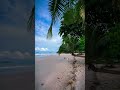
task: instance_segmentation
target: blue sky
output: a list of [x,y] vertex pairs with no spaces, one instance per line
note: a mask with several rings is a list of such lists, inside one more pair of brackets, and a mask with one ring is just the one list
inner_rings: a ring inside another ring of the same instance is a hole
[[36,5],[35,8],[35,51],[39,52],[43,51],[44,53],[44,51],[57,52],[59,48],[59,47],[61,44],[61,37],[58,35],[60,23],[59,20],[56,23],[53,27],[53,36],[51,40],[46,39],[47,33],[48,30],[50,25],[51,19],[50,14],[48,10],[48,0],[36,0],[35,5]]

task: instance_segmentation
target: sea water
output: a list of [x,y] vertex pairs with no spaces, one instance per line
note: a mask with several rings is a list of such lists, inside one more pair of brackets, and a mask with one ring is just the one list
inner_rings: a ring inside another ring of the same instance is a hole
[[56,55],[58,54],[55,52],[35,52],[35,56],[38,57],[43,58],[47,56]]
[[16,59],[2,58],[4,59],[0,59],[0,76],[2,74],[9,73],[10,74],[11,72],[11,75],[14,71],[14,73],[18,72],[29,71],[34,71],[35,60],[33,59],[27,59],[29,60],[25,59],[20,60],[22,59]]

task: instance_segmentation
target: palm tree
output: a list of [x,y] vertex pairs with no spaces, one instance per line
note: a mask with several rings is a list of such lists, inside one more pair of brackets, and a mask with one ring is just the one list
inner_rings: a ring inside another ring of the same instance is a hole
[[[84,23],[85,17],[84,4],[84,0],[49,0],[48,4],[49,8],[49,11],[51,15],[51,20],[52,18],[50,26],[48,30],[47,38],[51,38],[52,36],[52,27],[56,22],[57,20],[62,18],[63,14],[65,18],[66,17],[67,20],[68,18],[71,19],[71,16],[75,18],[72,19],[77,20],[79,19],[77,18],[81,18]],[[28,20],[28,29],[30,29],[31,31],[32,27],[33,25],[34,27],[35,10],[35,5],[32,9],[30,16]],[[73,12],[71,12],[72,14],[70,14],[68,11],[71,9],[73,9]],[[69,22],[68,20],[65,21]],[[74,14],[73,16],[71,15],[73,14]]]
[[[52,36],[52,27],[58,19],[62,19],[60,18],[65,14],[66,14],[68,15],[66,16],[70,18],[69,19],[73,18],[70,16],[70,17],[68,16],[74,14],[75,15],[77,16],[73,16],[74,18],[74,20],[78,20],[79,17],[81,17],[84,22],[85,17],[84,12],[84,0],[49,0],[49,4],[48,2],[49,7],[49,11],[51,15],[51,20],[52,18],[50,26],[48,31],[47,38],[51,38]],[[73,13],[71,14],[68,14],[66,13],[71,9],[73,9]]]
[[59,53],[70,53],[74,56],[76,55],[73,53],[77,51],[78,52],[79,47],[78,49],[79,42],[79,38],[73,37],[70,35],[65,36],[67,37],[61,37],[63,38],[62,43],[62,44],[59,49],[58,52]]

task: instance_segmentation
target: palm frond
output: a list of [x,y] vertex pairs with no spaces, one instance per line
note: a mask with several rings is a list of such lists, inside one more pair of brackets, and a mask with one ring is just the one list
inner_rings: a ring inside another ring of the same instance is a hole
[[[74,18],[74,17],[73,13],[74,15],[75,12],[73,12],[74,10],[73,7],[75,7],[76,4],[77,6],[76,12],[77,12],[80,11],[81,7],[83,9],[81,11],[83,20],[84,18],[84,9],[83,0],[49,0],[48,7],[49,5],[49,10],[51,17],[52,21],[51,19],[51,24],[48,30],[47,38],[48,37],[52,38],[50,37],[52,36],[48,36],[53,34],[51,34],[52,28],[52,27],[58,19],[61,19],[62,15],[66,13],[70,15],[66,15],[67,16],[69,16],[70,18],[69,17],[70,20],[66,19],[71,22],[72,21],[73,21],[72,19],[79,20],[77,19],[81,16],[80,15],[78,12],[75,16],[76,17],[78,17],[78,18]],[[68,12],[70,9],[73,9],[73,10],[73,11]],[[70,16],[72,15],[73,18],[71,19],[71,17]]]
[[[84,2],[82,0],[76,0],[76,1],[75,0],[70,0],[70,1],[73,1],[71,2],[72,5],[71,6],[68,6],[67,10],[64,13],[63,15],[64,21],[63,22],[64,24],[66,24],[66,25],[70,25],[70,24],[78,22],[77,23],[83,23],[84,24],[84,21],[85,21],[85,10],[84,10],[85,8],[84,8]],[[75,1],[75,2],[74,1]],[[74,3],[73,2],[74,2]],[[73,4],[72,3],[73,3]]]
[[35,12],[35,5],[32,9],[31,14],[28,20],[27,25],[27,30],[30,31],[34,28],[34,24]]
[[52,19],[51,24],[48,31],[47,38],[51,37],[50,38],[52,37],[51,31],[52,33],[52,27],[54,23],[55,25],[56,20],[57,20],[62,17],[59,16],[62,16],[63,11],[64,13],[64,8],[66,0],[49,0],[48,7],[49,5],[49,11]]
[[51,24],[47,34],[47,39],[51,39],[52,37],[52,22]]

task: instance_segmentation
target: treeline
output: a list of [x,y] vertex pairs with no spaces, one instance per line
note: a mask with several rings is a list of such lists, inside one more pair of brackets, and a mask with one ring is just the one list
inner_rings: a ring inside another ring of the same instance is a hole
[[59,31],[59,35],[61,36],[63,41],[62,40],[62,45],[60,47],[58,51],[58,53],[72,53],[70,54],[74,55],[74,53],[82,54],[85,50],[85,30],[84,19],[85,19],[84,15],[85,17],[84,13],[85,15],[84,8],[84,2],[81,0],[74,1],[74,0],[72,1],[74,2],[70,4],[72,4],[71,6],[73,7],[69,7],[66,12],[64,12],[62,17],[61,24]]
[[49,0],[48,7],[49,5],[49,11],[51,15],[51,24],[49,29],[48,32],[47,38],[51,38],[52,36],[52,27],[58,19],[62,22],[61,23],[59,34],[62,38],[63,39],[62,44],[59,49],[58,52],[59,53],[72,53],[70,54],[79,53],[85,51],[85,59],[86,63],[101,63],[110,64],[119,63],[120,61],[120,0]]
[[59,48],[58,52],[59,54],[62,53],[71,53],[73,56],[75,52],[76,53],[80,54],[84,53],[85,49],[85,37],[84,36],[79,38],[75,38],[70,36],[69,34],[68,36],[63,39],[62,44]]
[[59,49],[58,52],[59,53],[71,53],[73,55],[75,53],[81,53],[85,51],[85,39],[84,30],[81,28],[79,28],[80,24],[78,23],[76,23],[68,25],[64,25],[62,20],[62,24],[60,28],[59,35],[62,36],[62,44]]
[[[86,57],[86,63],[103,63],[112,64],[120,62],[120,1],[118,0],[93,0],[85,1],[77,0],[77,2],[71,5],[73,6],[71,7],[64,12],[61,21],[61,25],[59,33],[60,37],[61,35],[63,40],[61,45],[58,51],[58,53],[80,53],[84,51],[85,49]],[[73,1],[75,0],[71,0]]]
[[85,6],[86,4],[86,10],[85,8],[86,14],[85,16],[86,20],[85,39],[85,45],[86,59],[86,63],[101,63],[112,64],[120,62],[120,1],[118,0],[88,0],[90,1],[86,1]]

